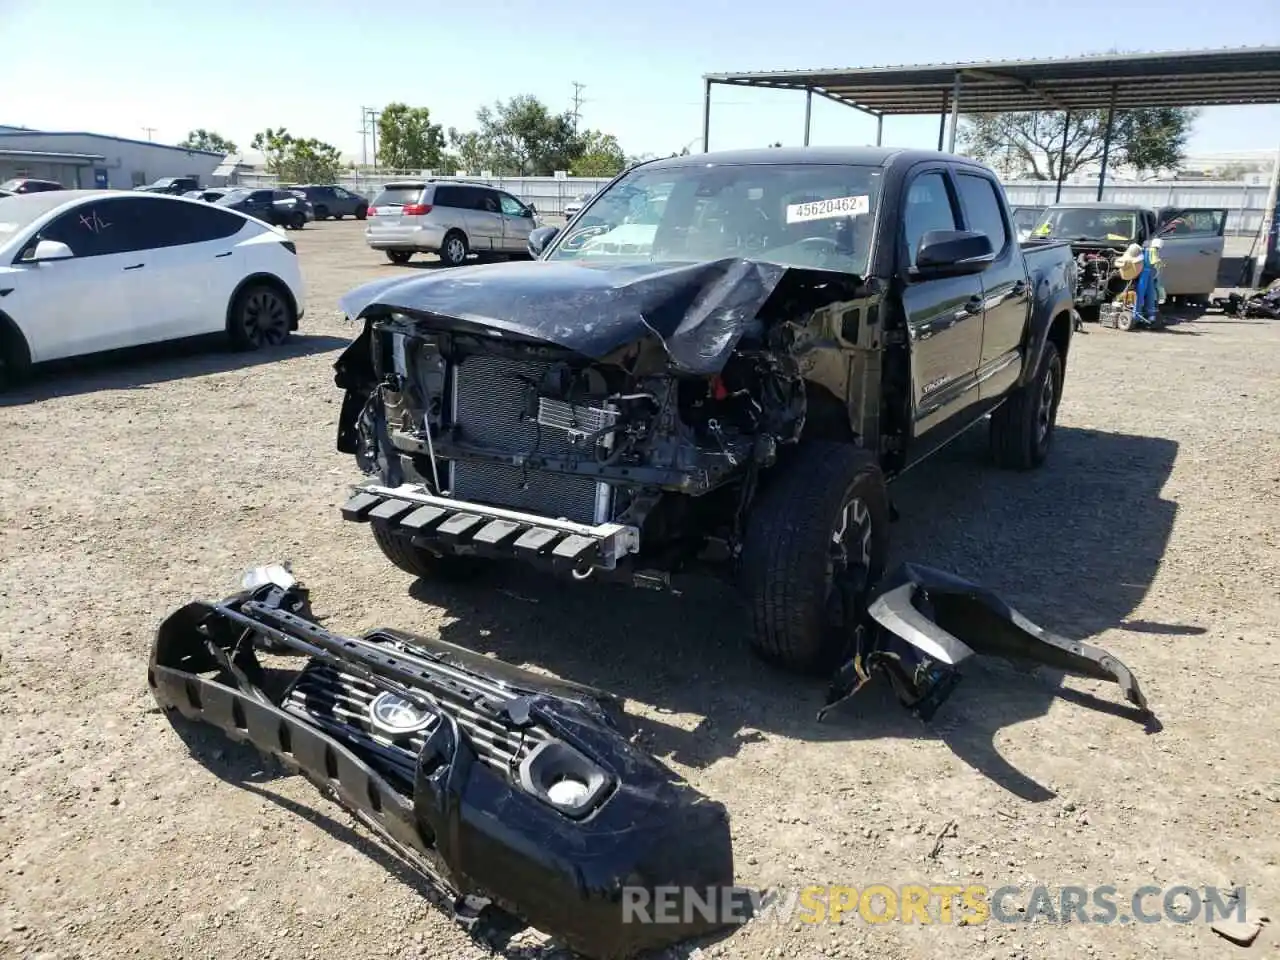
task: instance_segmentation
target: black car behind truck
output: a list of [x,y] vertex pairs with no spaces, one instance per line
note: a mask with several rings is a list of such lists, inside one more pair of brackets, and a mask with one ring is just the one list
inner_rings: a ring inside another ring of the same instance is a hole
[[313,206],[317,221],[331,218],[339,220],[349,215],[359,220],[366,219],[369,206],[368,199],[335,184],[307,184],[303,185],[292,185],[285,188],[302,194]]
[[1020,245],[1002,188],[990,169],[954,155],[906,150],[805,148],[706,154],[643,163],[614,178],[566,228],[542,227],[530,239],[534,262],[495,263],[374,282],[348,294],[343,309],[364,328],[336,364],[338,386],[346,390],[337,443],[369,476],[344,508],[346,519],[369,523],[381,550],[400,568],[423,577],[468,575],[490,558],[522,558],[580,580],[615,578],[660,587],[673,572],[711,563],[734,574],[752,614],[756,650],[791,669],[821,669],[846,655],[869,588],[885,570],[890,514],[887,482],[989,415],[990,448],[998,466],[1037,468],[1049,454],[1074,326],[1074,263],[1067,243]]

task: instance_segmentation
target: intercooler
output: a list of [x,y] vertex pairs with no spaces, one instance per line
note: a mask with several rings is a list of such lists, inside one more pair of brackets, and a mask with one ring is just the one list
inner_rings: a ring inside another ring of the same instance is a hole
[[[538,388],[550,367],[551,363],[480,355],[469,357],[453,367],[453,396],[452,417],[463,443],[511,454],[538,454],[557,457],[589,455],[588,447],[572,444],[569,431],[538,423]],[[611,518],[611,488],[588,477],[538,470],[513,465],[460,460],[452,461],[450,479],[452,497],[585,523],[604,523]]]

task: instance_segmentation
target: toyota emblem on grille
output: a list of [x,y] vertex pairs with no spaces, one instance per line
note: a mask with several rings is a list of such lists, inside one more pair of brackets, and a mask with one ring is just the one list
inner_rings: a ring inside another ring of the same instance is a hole
[[384,691],[374,698],[369,707],[369,718],[373,727],[384,733],[392,735],[402,735],[421,731],[430,725],[433,719],[432,714],[409,701],[389,691]]

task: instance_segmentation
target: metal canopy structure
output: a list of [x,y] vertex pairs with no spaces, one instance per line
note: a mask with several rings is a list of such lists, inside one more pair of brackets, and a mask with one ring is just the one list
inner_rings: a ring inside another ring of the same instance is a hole
[[1061,60],[994,61],[890,67],[705,74],[703,151],[709,150],[711,88],[718,85],[804,91],[806,95],[804,143],[809,144],[812,98],[815,94],[877,118],[877,146],[882,142],[884,117],[940,114],[938,149],[942,150],[948,113],[951,119],[948,149],[953,151],[960,113],[983,114],[1053,110],[1066,113],[1068,129],[1071,115],[1094,110],[1109,111],[1098,195],[1101,199],[1111,135],[1111,121],[1116,110],[1159,107],[1199,107],[1280,103],[1280,47],[1258,47],[1210,51],[1185,51],[1084,57]]

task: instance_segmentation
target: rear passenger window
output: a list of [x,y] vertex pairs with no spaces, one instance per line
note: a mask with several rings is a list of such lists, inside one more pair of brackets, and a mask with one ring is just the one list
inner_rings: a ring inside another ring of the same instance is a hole
[[1000,203],[993,182],[983,177],[959,172],[957,176],[957,184],[964,210],[968,229],[985,233],[990,239],[993,251],[998,255],[1006,246],[1008,234]]
[[500,213],[500,208],[497,195],[491,191],[483,190],[479,190],[479,199],[478,208],[483,211],[487,212],[496,213]]
[[460,188],[449,186],[436,186],[434,192],[434,205],[439,206],[456,208],[465,206],[465,202]]
[[912,181],[908,190],[903,216],[903,227],[908,253],[908,263],[914,265],[921,237],[926,233],[935,230],[957,230],[957,222],[945,178],[941,172],[930,172],[919,175]]

